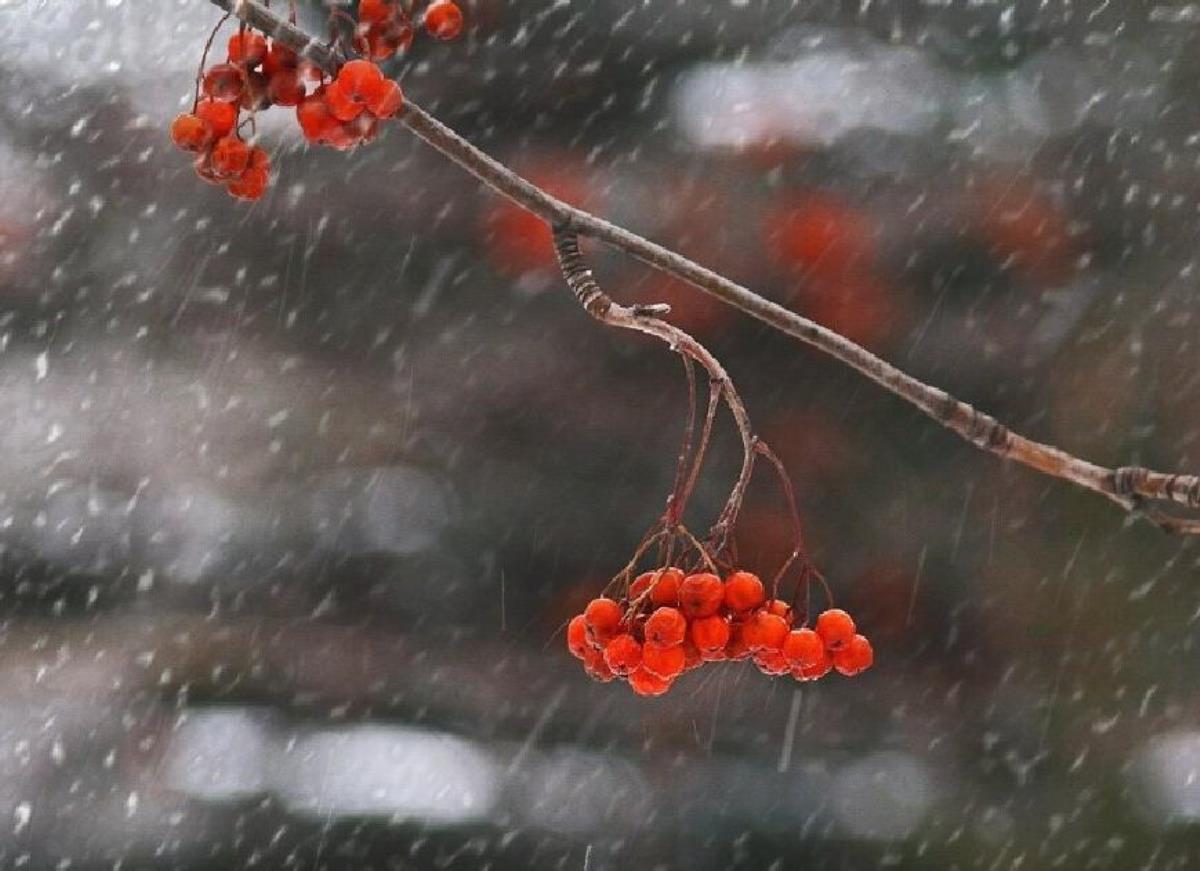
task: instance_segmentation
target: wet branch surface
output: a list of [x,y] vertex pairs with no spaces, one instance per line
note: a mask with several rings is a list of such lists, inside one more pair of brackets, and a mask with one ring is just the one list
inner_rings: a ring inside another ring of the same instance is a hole
[[[989,415],[935,387],[922,382],[841,335],[783,307],[673,251],[553,197],[480,150],[412,101],[407,101],[398,121],[424,142],[506,198],[554,226],[603,243],[690,284],[783,333],[821,351],[871,379],[978,448],[1103,495],[1136,517],[1144,517],[1170,533],[1200,534],[1200,518],[1177,516],[1162,509],[1165,504],[1200,510],[1200,476],[1159,472],[1136,466],[1111,468],[1092,463],[1051,445],[1039,443],[1014,432]],[[324,43],[255,0],[209,0],[294,51],[330,74],[335,73],[345,58],[339,50]]]

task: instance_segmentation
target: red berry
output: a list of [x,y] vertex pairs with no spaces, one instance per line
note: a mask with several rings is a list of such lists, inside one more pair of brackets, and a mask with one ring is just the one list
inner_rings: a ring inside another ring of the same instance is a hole
[[680,608],[690,618],[706,617],[715,614],[723,603],[724,591],[722,582],[715,574],[699,573],[684,578],[680,586]]
[[225,137],[232,132],[236,124],[238,112],[233,104],[218,101],[206,100],[199,103],[194,111],[195,115],[208,124],[213,138]]
[[330,112],[341,121],[352,121],[366,110],[377,118],[390,118],[402,107],[403,97],[398,85],[393,81],[386,78],[375,64],[364,60],[353,60],[343,66],[334,82],[327,87],[325,96]]
[[246,169],[249,163],[251,151],[249,145],[233,136],[226,136],[217,140],[211,151],[211,167],[215,176],[224,179],[233,179],[239,177]]
[[366,25],[360,24],[355,33],[354,42],[355,50],[374,61],[386,60],[399,52],[407,51],[413,41],[414,31],[407,21],[397,21],[386,25]]
[[253,67],[263,61],[267,53],[267,43],[265,37],[250,31],[240,31],[232,36],[228,43],[228,62],[242,64],[248,67]]
[[272,42],[263,61],[263,71],[266,75],[271,76],[279,72],[288,71],[298,71],[300,64],[299,56],[289,48],[277,42]]
[[789,672],[792,668],[780,649],[768,648],[757,651],[753,658],[760,671],[769,676],[779,676]]
[[870,668],[873,663],[873,649],[868,639],[861,635],[855,635],[846,645],[832,654],[833,666],[842,674],[846,676],[854,676]]
[[591,639],[602,642],[606,642],[618,633],[623,614],[622,610],[616,601],[606,598],[597,598],[588,603],[584,613]]
[[688,625],[685,617],[678,609],[665,606],[655,610],[646,621],[643,630],[647,645],[666,648],[681,645],[686,636]]
[[663,678],[672,679],[682,672],[686,663],[686,654],[682,645],[677,645],[673,647],[663,647],[647,644],[642,650],[642,668]]
[[677,607],[679,603],[679,590],[684,577],[683,572],[676,568],[668,568],[662,572],[657,582],[651,590],[651,602],[658,606],[666,606]]
[[793,622],[793,607],[782,600],[776,599],[772,599],[767,602],[764,609],[769,613],[781,617],[790,627]]
[[227,102],[236,102],[240,100],[246,85],[245,74],[241,68],[232,64],[220,64],[212,67],[205,73],[202,86],[204,94],[212,99]]
[[721,615],[712,615],[692,621],[689,632],[691,640],[702,653],[707,653],[713,651],[723,651],[732,636],[729,621]]
[[238,199],[256,200],[262,197],[269,184],[269,173],[264,170],[247,169],[241,176],[228,182],[226,186],[227,193]]
[[265,150],[255,147],[250,150],[246,168],[240,176],[228,182],[226,191],[235,198],[249,200],[258,200],[265,192],[269,183],[269,171],[270,163],[268,154]]
[[570,653],[578,659],[583,660],[590,649],[590,644],[587,634],[586,620],[583,614],[579,614],[572,618],[567,629],[567,646]]
[[255,111],[266,108],[270,105],[269,90],[269,78],[261,72],[251,71],[246,74],[245,87],[240,100],[240,106],[249,111]]
[[780,616],[764,611],[757,611],[742,625],[742,637],[747,647],[753,652],[769,649],[777,650],[781,648],[789,633],[789,627],[786,621]]
[[671,680],[663,678],[643,668],[630,674],[628,678],[629,685],[637,695],[652,697],[662,695],[670,689]]
[[731,574],[726,580],[724,590],[724,604],[733,613],[746,613],[762,605],[765,600],[765,590],[761,581],[757,576],[749,572],[739,571]]
[[268,80],[267,91],[267,96],[272,105],[287,106],[297,106],[305,99],[306,91],[302,78],[298,72],[294,70],[281,70],[271,75]]
[[823,612],[818,616],[816,623],[816,632],[821,638],[826,648],[832,652],[842,649],[854,638],[857,630],[854,622],[848,613],[840,609],[831,609]]
[[584,664],[585,672],[595,680],[606,683],[613,680],[614,676],[607,664],[604,657],[603,652],[599,650],[589,649],[585,655]]
[[649,591],[649,601],[655,605],[677,607],[679,603],[678,598],[679,585],[683,578],[683,573],[674,567],[661,570],[643,573],[634,581],[630,588],[630,599],[636,599]]
[[443,40],[452,40],[460,34],[463,26],[463,15],[461,9],[451,0],[434,0],[426,10],[424,18],[424,25],[427,31],[436,38]]
[[297,119],[305,137],[310,143],[323,143],[334,127],[340,127],[340,123],[331,114],[323,98],[323,93],[319,90],[302,101],[297,108]]
[[812,665],[804,666],[793,666],[791,673],[798,681],[810,681],[819,679],[829,673],[833,666],[833,662],[828,652],[822,647],[822,654],[820,659]]
[[627,633],[622,633],[611,639],[604,648],[604,654],[605,662],[614,674],[621,676],[627,675],[641,666],[642,662],[642,647],[633,636]]
[[208,123],[198,116],[188,113],[184,113],[176,117],[171,127],[171,138],[176,147],[186,151],[198,152],[206,149],[211,142],[213,137],[212,130]]
[[811,629],[804,628],[791,631],[785,640],[781,649],[793,667],[813,667],[826,658],[826,649],[819,635]]
[[685,656],[684,671],[689,671],[699,667],[703,664],[704,658],[699,650],[694,644],[686,640],[682,647]]
[[395,8],[386,0],[360,0],[358,7],[358,21],[374,24],[380,24],[387,23],[395,14]]

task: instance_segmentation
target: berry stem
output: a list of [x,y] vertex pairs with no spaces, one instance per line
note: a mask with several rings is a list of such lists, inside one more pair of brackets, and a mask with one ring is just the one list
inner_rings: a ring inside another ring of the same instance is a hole
[[217,34],[233,13],[228,10],[211,31],[203,49],[199,67],[196,75],[192,110],[193,114],[199,104],[200,92],[208,57]]
[[691,453],[697,418],[697,393],[694,366],[690,358],[685,355],[679,355],[684,367],[688,388],[688,414],[680,453],[678,458],[672,490],[668,499],[664,519],[665,525],[672,526],[678,523],[686,506],[686,497],[682,494],[688,470],[688,460]]
[[[1054,446],[1037,442],[1015,433],[995,419],[942,390],[922,382],[836,332],[798,314],[673,251],[551,196],[479,149],[410,100],[397,119],[425,143],[506,198],[554,226],[563,226],[628,254],[657,269],[682,280],[771,327],[840,361],[910,404],[975,447],[1047,475],[1103,495],[1134,517],[1148,520],[1167,532],[1200,535],[1200,518],[1178,516],[1150,504],[1159,503],[1200,510],[1200,476],[1165,473],[1135,466],[1110,468],[1084,460]],[[326,46],[254,0],[208,0],[291,49],[326,73],[334,74],[346,58],[339,46]]]
[[745,406],[723,366],[707,349],[686,332],[660,319],[639,313],[645,309],[626,307],[615,302],[603,292],[586,263],[573,230],[559,226],[554,231],[554,246],[564,278],[581,306],[594,318],[611,326],[637,331],[659,338],[677,353],[690,357],[708,372],[710,380],[710,410],[697,452],[689,485],[693,483],[706,446],[716,397],[723,399],[733,418],[743,445],[743,462],[737,481],[708,539],[714,554],[719,554],[725,546],[729,531],[734,525],[753,470],[756,441]]

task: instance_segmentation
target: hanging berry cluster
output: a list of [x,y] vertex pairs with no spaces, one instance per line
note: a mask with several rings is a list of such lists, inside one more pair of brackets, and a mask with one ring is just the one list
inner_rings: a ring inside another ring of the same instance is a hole
[[310,68],[304,68],[291,50],[246,30],[241,30],[230,38],[227,49],[227,61],[202,71],[191,112],[178,115],[171,127],[172,140],[179,149],[198,154],[194,166],[198,175],[207,182],[223,186],[234,198],[255,200],[262,196],[268,186],[270,161],[265,150],[249,144],[242,139],[240,119],[243,111],[252,113],[268,105],[297,105],[305,96],[305,78],[313,75]]
[[840,608],[821,612],[813,628],[795,627],[793,607],[779,599],[768,599],[764,585],[754,573],[735,570],[724,579],[707,572],[686,575],[676,567],[640,574],[620,601],[603,597],[592,600],[583,612],[569,621],[567,647],[593,679],[604,682],[621,677],[638,695],[655,696],[665,693],[679,675],[709,662],[751,660],[767,676],[791,675],[799,681],[817,680],[833,670],[847,676],[855,676],[873,665],[873,652],[870,642],[857,631],[852,617]]
[[[285,46],[242,27],[228,42],[227,61],[205,69],[206,48],[191,112],[180,114],[171,125],[172,140],[179,149],[196,154],[195,170],[203,180],[223,186],[235,199],[256,200],[264,194],[269,183],[270,161],[266,151],[243,140],[244,111],[253,130],[255,113],[273,106],[296,107],[297,120],[307,142],[347,150],[370,141],[377,135],[379,122],[396,116],[404,104],[399,84],[385,76],[373,61],[384,60],[410,47],[414,31],[413,18],[401,3],[390,0],[360,0],[351,43],[354,49],[371,60],[355,59],[344,64],[333,79]],[[452,39],[462,31],[463,13],[452,0],[432,0],[418,20],[437,39]]]

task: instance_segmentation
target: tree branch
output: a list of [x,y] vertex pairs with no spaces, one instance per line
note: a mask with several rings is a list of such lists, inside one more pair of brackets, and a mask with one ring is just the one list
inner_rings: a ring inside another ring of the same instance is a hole
[[[906,373],[843,336],[781,306],[675,252],[547,194],[462,138],[419,106],[408,100],[398,120],[424,142],[502,195],[553,225],[602,242],[688,283],[776,329],[819,350],[854,369],[911,404],[976,447],[1105,496],[1134,515],[1145,517],[1167,531],[1200,535],[1200,520],[1176,517],[1147,505],[1155,501],[1200,509],[1200,477],[1157,472],[1140,467],[1107,468],[1076,457],[1060,449],[1013,433],[992,417]],[[339,50],[323,44],[254,0],[209,0],[293,50],[332,75],[345,59]]]

